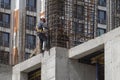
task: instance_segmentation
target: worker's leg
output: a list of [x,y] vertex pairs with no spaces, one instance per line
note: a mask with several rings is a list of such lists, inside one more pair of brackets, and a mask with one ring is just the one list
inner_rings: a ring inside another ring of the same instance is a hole
[[39,34],[40,44],[40,52],[44,52],[44,51],[43,48],[44,50],[43,46],[44,36],[45,35],[41,33]]
[[50,47],[50,41],[49,34],[46,39],[46,49],[47,51]]
[[43,41],[44,40],[40,39],[40,49],[42,53],[43,51]]
[[42,51],[43,45],[43,40],[41,34],[39,34],[40,46],[40,52],[44,52]]

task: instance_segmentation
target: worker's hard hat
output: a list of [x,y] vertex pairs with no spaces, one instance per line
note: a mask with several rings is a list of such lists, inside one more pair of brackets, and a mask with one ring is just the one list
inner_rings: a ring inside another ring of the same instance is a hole
[[45,16],[40,16],[40,18],[45,18]]

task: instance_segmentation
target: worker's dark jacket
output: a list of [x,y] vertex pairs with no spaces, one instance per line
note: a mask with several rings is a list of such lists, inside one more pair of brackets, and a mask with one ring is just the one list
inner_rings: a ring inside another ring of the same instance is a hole
[[43,22],[39,22],[37,26],[38,30],[37,29],[37,34],[41,40],[42,39],[44,41],[46,41],[46,36],[44,32],[43,33],[44,23]]

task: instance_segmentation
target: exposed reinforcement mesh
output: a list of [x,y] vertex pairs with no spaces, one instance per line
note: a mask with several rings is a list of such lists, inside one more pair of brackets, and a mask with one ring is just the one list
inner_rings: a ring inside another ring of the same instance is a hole
[[49,33],[49,37],[50,41],[49,43],[50,47],[56,46],[61,47],[70,48],[77,45],[82,43],[90,39],[94,38],[94,34],[95,14],[95,1],[93,0],[85,0],[87,1],[81,0],[47,0],[46,3],[46,8],[47,14],[46,14],[48,26],[50,30]]

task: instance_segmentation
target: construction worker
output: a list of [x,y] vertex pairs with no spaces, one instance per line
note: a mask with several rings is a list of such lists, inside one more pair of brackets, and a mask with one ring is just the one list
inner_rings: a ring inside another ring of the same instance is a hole
[[39,38],[40,42],[40,52],[42,52],[42,54],[45,50],[47,38],[46,33],[47,35],[47,27],[45,23],[46,22],[45,18],[40,18],[40,20],[37,26],[36,27],[37,34]]

